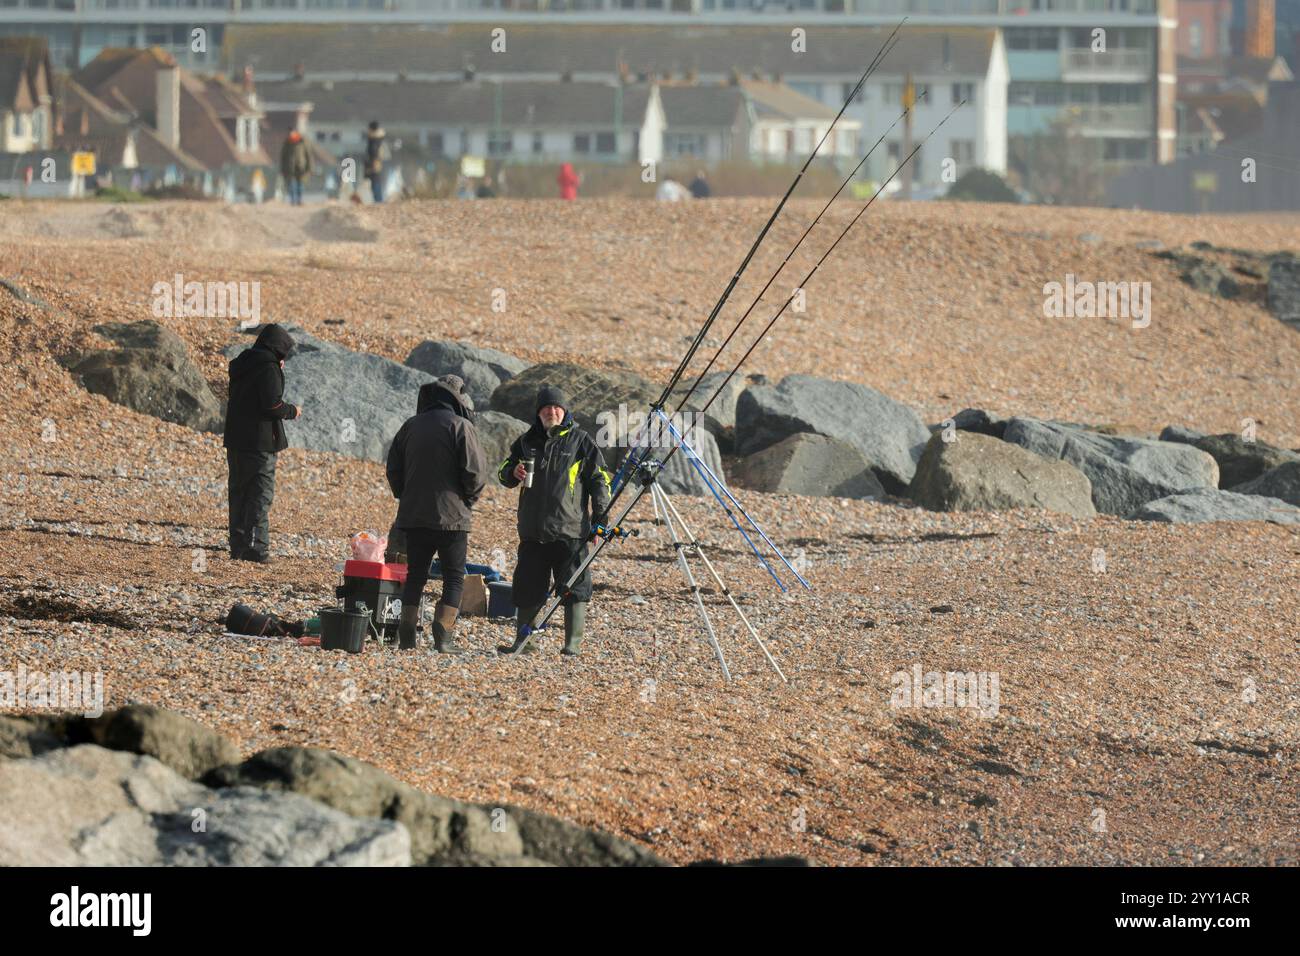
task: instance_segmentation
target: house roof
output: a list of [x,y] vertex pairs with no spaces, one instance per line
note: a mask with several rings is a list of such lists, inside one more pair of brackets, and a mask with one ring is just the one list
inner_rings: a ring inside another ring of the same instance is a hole
[[27,75],[26,61],[19,55],[0,52],[0,109],[7,110],[15,109],[22,112],[27,112],[34,108],[35,101]]
[[169,151],[167,144],[158,138],[156,108],[157,74],[160,69],[177,68],[180,93],[180,149],[170,150],[172,157],[165,162],[197,162],[203,167],[214,169],[229,165],[270,165],[270,157],[264,148],[240,151],[230,127],[236,117],[261,117],[260,113],[241,91],[222,78],[200,76],[175,65],[174,59],[163,50],[155,47],[142,50],[106,49],[74,77],[86,90],[110,107],[128,112],[153,128],[157,151],[143,135],[138,143],[141,154]]
[[833,120],[838,112],[811,98],[799,93],[783,83],[749,80],[743,80],[740,84],[741,89],[754,104],[757,115],[761,118],[772,117],[785,120]]
[[26,76],[33,102],[37,102],[42,94],[52,94],[53,70],[46,40],[42,37],[28,36],[0,37],[0,64],[7,64],[0,68],[0,102],[11,103],[4,76],[10,74],[11,65],[16,63]]
[[137,162],[142,166],[153,167],[177,166],[193,171],[205,170],[203,163],[182,149],[168,145],[153,128],[135,118],[130,112],[113,108],[95,96],[70,77],[63,75],[56,82],[56,92],[65,120],[63,131],[54,139],[58,146],[70,149],[86,149],[102,154],[101,149],[109,154],[120,154],[126,138],[135,132]]
[[1201,94],[1179,94],[1177,101],[1188,113],[1204,109],[1226,138],[1231,139],[1251,133],[1260,126],[1264,115],[1264,107],[1255,97],[1244,91]]
[[731,127],[736,121],[739,113],[744,107],[744,96],[736,86],[701,85],[682,86],[659,85],[659,93],[664,112],[665,122],[669,129]]
[[[555,76],[565,72],[588,74],[646,73],[657,77],[718,76],[731,72],[794,75],[856,76],[868,65],[892,28],[848,25],[808,26],[806,52],[793,52],[789,26],[640,25],[636,26],[565,24],[512,24],[506,51],[489,53],[479,24],[375,26],[353,24],[229,25],[224,33],[223,56],[230,70],[252,66],[259,76],[289,76],[300,63],[308,76],[357,77],[404,73],[409,76],[444,77],[473,66],[483,74]],[[914,28],[901,32],[896,49],[880,64],[876,76],[959,74],[981,76],[988,71],[997,33],[993,28]]]
[[1195,79],[1238,79],[1258,85],[1265,85],[1271,82],[1288,82],[1295,79],[1284,58],[1279,56],[1271,57],[1237,56],[1198,58],[1179,56],[1177,60],[1177,72],[1180,78]]

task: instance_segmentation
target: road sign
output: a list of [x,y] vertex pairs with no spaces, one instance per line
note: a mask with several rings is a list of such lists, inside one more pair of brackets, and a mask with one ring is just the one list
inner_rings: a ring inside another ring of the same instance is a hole
[[72,154],[71,168],[74,175],[91,176],[96,175],[96,161],[94,152],[79,151]]

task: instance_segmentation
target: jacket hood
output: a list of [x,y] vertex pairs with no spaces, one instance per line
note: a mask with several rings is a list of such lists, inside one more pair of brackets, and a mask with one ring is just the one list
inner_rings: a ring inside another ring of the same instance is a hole
[[434,382],[424,384],[420,387],[417,399],[417,415],[441,407],[449,410],[461,417],[473,420],[473,402],[469,395],[465,394],[460,386],[462,381],[456,376],[448,375]]
[[[537,415],[525,437],[534,444],[544,441],[548,432]],[[576,422],[571,412],[566,407],[564,419],[556,428],[562,431],[574,427]]]
[[262,328],[253,346],[271,350],[279,360],[285,360],[291,356],[295,347],[294,341],[287,331],[280,325],[274,323],[266,325]]

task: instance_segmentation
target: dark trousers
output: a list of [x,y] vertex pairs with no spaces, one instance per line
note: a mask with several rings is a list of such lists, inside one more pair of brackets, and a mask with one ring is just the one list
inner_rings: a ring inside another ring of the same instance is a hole
[[[553,579],[557,588],[563,588],[568,579],[587,555],[587,545],[583,539],[562,539],[551,542],[522,541],[519,546],[516,566],[512,583],[513,604],[521,608],[535,607],[545,601]],[[590,601],[593,587],[589,566],[570,589],[562,603],[567,606],[573,603]]]
[[383,193],[383,183],[380,175],[370,176],[372,198],[375,203],[382,203],[384,198]]
[[287,181],[287,190],[288,198],[292,205],[301,205],[303,194],[303,180],[291,177]]
[[421,528],[405,528],[406,550],[408,558],[408,571],[403,590],[403,607],[414,607],[418,605],[429,576],[431,563],[435,556],[439,559],[443,584],[441,603],[459,609],[463,589],[469,532],[436,530]]
[[276,453],[227,449],[229,518],[229,543],[232,556],[265,555],[269,552],[269,515],[273,501],[276,461]]

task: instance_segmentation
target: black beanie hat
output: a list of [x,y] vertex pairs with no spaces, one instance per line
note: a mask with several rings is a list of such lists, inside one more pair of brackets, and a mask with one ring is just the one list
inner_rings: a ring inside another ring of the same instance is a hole
[[538,390],[535,411],[538,412],[547,405],[556,405],[562,407],[566,412],[570,411],[567,397],[562,390],[556,386],[546,385]]

